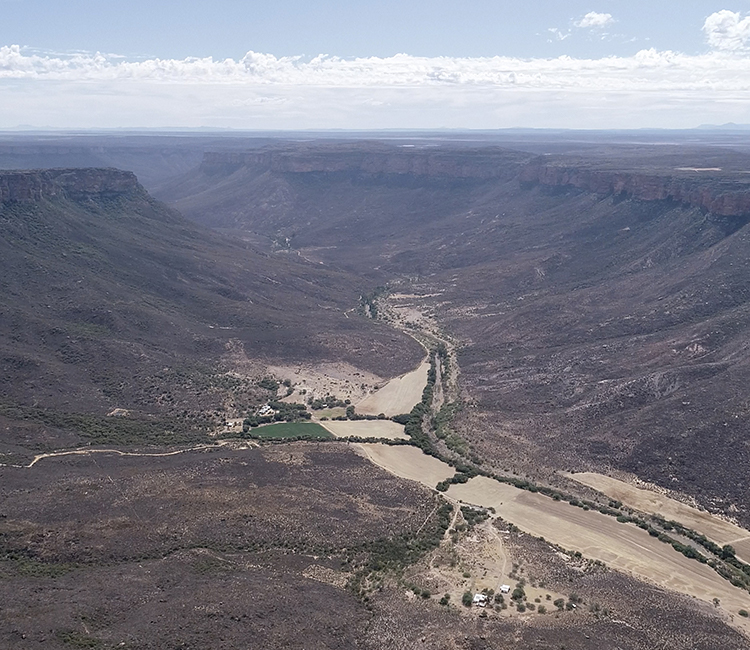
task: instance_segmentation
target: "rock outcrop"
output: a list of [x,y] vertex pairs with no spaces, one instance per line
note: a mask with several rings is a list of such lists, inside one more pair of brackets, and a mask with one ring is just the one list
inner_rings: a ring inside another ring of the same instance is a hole
[[82,168],[78,169],[23,170],[0,171],[0,201],[35,202],[43,199],[64,198],[78,200],[119,195],[136,192],[144,192],[133,173],[114,169]]
[[535,162],[525,166],[518,177],[522,183],[562,187],[572,187],[604,195],[624,196],[646,201],[670,200],[682,204],[699,208],[720,216],[750,216],[750,187],[745,179],[727,180],[726,175],[719,179],[703,176],[696,177],[696,172],[656,173],[641,173],[633,171],[618,171],[583,168],[567,164]]
[[268,149],[247,153],[205,153],[202,170],[209,174],[223,171],[230,167],[256,167],[279,173],[344,173],[368,175],[408,175],[425,177],[485,180],[510,177],[517,173],[519,165],[529,161],[530,155],[514,151],[494,149],[441,150],[429,147],[395,146],[327,146]]
[[624,196],[646,201],[669,200],[692,207],[697,207],[717,215],[733,217],[750,215],[750,175],[705,173],[657,168],[651,171],[600,169],[585,161],[535,159],[531,154],[498,148],[443,149],[423,146],[390,146],[373,143],[369,145],[332,145],[272,147],[252,152],[209,152],[204,155],[201,171],[209,175],[223,174],[242,167],[275,173],[298,173],[349,174],[364,176],[409,176],[440,179],[458,179],[488,181],[516,178],[526,185],[537,184],[554,187],[571,187],[604,195]]

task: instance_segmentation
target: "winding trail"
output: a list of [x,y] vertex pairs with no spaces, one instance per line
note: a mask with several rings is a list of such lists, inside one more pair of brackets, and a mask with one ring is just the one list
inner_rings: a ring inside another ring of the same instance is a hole
[[229,441],[223,441],[210,445],[206,444],[168,452],[126,452],[115,449],[81,449],[47,453],[36,455],[28,465],[0,465],[1,466],[25,469],[31,468],[43,459],[67,456],[80,455],[103,454],[112,454],[121,456],[144,457],[167,457],[195,451],[200,451],[208,449],[215,449],[230,445]]

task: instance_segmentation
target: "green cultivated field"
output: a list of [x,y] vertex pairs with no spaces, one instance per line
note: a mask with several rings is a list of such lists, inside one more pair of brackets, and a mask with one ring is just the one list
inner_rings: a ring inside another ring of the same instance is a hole
[[252,436],[264,439],[305,438],[311,439],[320,438],[333,438],[332,434],[324,428],[316,423],[304,422],[302,423],[280,423],[262,426],[252,430]]

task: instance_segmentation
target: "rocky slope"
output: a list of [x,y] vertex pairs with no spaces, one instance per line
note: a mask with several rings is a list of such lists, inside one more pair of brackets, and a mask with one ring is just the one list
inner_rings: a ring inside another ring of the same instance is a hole
[[268,255],[191,224],[177,213],[152,199],[130,173],[113,170],[55,170],[34,172],[0,172],[3,200],[0,207],[0,388],[7,418],[23,418],[28,408],[103,415],[117,407],[147,416],[212,413],[252,397],[252,383],[226,374],[243,367],[259,374],[268,362],[345,361],[384,375],[403,373],[421,358],[421,349],[412,340],[348,311],[356,307],[367,283],[284,254]]
[[641,148],[614,157],[609,151],[571,158],[482,149],[425,148],[339,145],[338,154],[328,145],[305,144],[296,154],[286,146],[245,157],[208,156],[200,169],[163,191],[185,214],[198,221],[295,249],[303,256],[394,284],[409,293],[435,294],[426,301],[445,328],[462,342],[459,358],[469,401],[475,405],[462,413],[461,433],[499,467],[546,476],[554,469],[626,470],[667,487],[690,493],[706,505],[732,511],[747,522],[750,455],[744,423],[748,407],[741,388],[750,378],[747,271],[749,256],[747,154],[718,150]]

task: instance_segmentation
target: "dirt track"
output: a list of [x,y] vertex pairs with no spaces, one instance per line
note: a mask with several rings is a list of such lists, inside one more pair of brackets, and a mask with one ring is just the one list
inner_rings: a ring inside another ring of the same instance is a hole
[[669,520],[673,520],[702,533],[720,545],[731,544],[737,552],[738,556],[746,562],[750,561],[750,531],[703,511],[691,507],[657,492],[646,490],[607,476],[595,473],[577,473],[575,474],[566,474],[567,477],[602,492],[611,498],[616,499],[628,506],[643,512],[660,515]]

